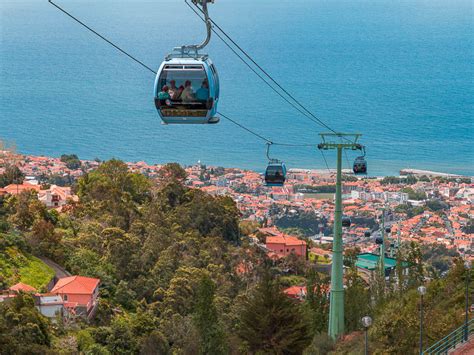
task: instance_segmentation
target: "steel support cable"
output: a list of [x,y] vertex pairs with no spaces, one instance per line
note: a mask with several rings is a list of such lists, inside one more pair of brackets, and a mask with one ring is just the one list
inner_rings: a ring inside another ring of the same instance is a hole
[[[69,17],[100,38],[128,57],[156,75],[157,72],[117,45],[102,35],[68,12],[52,1],[48,0],[48,2],[54,6]],[[292,147],[314,146],[314,144],[299,144],[283,143],[273,142],[269,139],[264,137],[241,124],[227,116],[219,112],[221,116],[243,129],[254,135],[265,142],[270,143],[276,145]]]
[[[296,106],[290,100],[277,90],[259,73],[223,38],[219,33],[212,28],[212,32],[236,55],[256,76],[260,79],[273,91],[278,95],[286,102],[303,115],[306,116],[308,115],[305,112]],[[198,13],[196,9],[185,0],[185,2],[190,9],[204,22],[207,21]]]
[[350,162],[349,158],[348,160],[347,150],[345,149],[343,149],[345,156],[346,162],[348,166],[348,169],[351,170],[352,168]]
[[157,74],[157,72],[124,50],[106,38],[90,27],[56,4],[52,1],[48,0],[49,3],[54,6],[62,12],[81,25],[97,36],[111,45],[122,53],[148,70],[155,74]]
[[[336,134],[338,133],[319,118],[315,115],[308,109],[297,99],[290,93],[278,82],[262,67],[239,45],[211,18],[210,19],[211,23],[237,48],[266,76],[282,91],[307,113],[305,116],[314,122]],[[187,5],[196,13],[190,4],[185,0],[184,0]],[[203,11],[196,5],[195,7],[202,13]],[[347,137],[343,137],[345,140],[350,141]],[[278,91],[272,87],[272,89],[276,92]],[[199,17],[204,21],[205,21],[200,15]],[[213,32],[217,34],[213,28]],[[307,117],[309,113],[311,117]],[[296,108],[293,104],[292,106]],[[300,110],[297,111],[301,112]]]
[[217,112],[220,116],[236,125],[237,126],[248,132],[267,143],[268,144],[279,146],[294,147],[316,147],[316,144],[299,144],[275,142],[269,139],[254,131],[226,115],[225,115],[221,112]]
[[320,151],[324,161],[327,169],[330,174],[332,174],[332,173],[329,167],[328,163],[324,154],[323,150],[319,149],[319,151]]
[[237,126],[243,129],[260,139],[270,144],[274,144],[271,140],[263,136],[248,128],[236,121],[225,115],[220,112],[217,112],[218,114],[227,120],[231,122]]

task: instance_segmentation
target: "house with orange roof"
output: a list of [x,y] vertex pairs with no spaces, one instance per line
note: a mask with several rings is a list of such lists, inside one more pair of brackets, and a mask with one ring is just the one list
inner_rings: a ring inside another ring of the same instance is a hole
[[89,317],[93,315],[98,303],[99,289],[100,279],[80,276],[69,276],[71,277],[60,278],[58,281],[50,292],[56,294],[60,295],[65,302],[65,307],[73,311],[77,315],[83,315]]
[[49,189],[45,190],[40,190],[38,195],[38,199],[42,202],[49,208],[61,207],[65,205],[68,199],[71,199],[77,201],[78,197],[71,192],[71,187],[64,187],[53,185]]
[[36,292],[37,290],[33,287],[27,284],[19,282],[19,283],[16,284],[12,286],[8,289],[9,291],[18,292],[26,292],[24,293]]
[[301,301],[305,299],[307,291],[306,286],[293,286],[289,287],[282,291],[288,296],[288,297],[299,300]]
[[297,238],[297,237],[281,234],[277,236],[268,236],[266,239],[266,246],[268,250],[274,253],[279,257],[284,257],[293,253],[301,257],[306,257],[306,242]]
[[4,187],[4,191],[5,190],[7,194],[14,195],[20,194],[21,192],[31,190],[39,192],[40,191],[40,187],[41,186],[32,184],[25,182],[27,183],[19,184],[11,184]]

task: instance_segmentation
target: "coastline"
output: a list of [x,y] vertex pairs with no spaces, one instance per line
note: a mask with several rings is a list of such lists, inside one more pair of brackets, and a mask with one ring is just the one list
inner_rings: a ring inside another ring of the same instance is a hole
[[[403,168],[398,171],[398,174],[368,174],[367,178],[377,179],[390,176],[405,177],[410,175],[417,176],[422,176],[452,178],[474,178],[474,175],[467,175],[423,169]],[[302,172],[313,173],[321,175],[331,175],[336,173],[336,169],[318,168],[292,167],[288,167],[288,172]],[[111,159],[118,159],[123,161],[132,168],[136,168],[140,169],[152,167],[159,168],[159,167],[172,162],[156,163],[150,163],[144,160],[134,161],[128,161],[118,157],[108,158]],[[225,166],[210,164],[206,164],[198,160],[195,164],[179,164],[184,167],[189,167],[201,164],[211,168],[216,168],[220,167],[226,169],[233,169],[241,171],[248,171],[263,174],[265,170],[262,168],[261,170],[244,168],[236,166]],[[13,153],[21,156],[25,159],[43,159],[60,160],[60,156],[40,155],[19,153],[18,151]],[[97,159],[81,159],[79,156],[79,160],[89,166],[97,164]],[[354,173],[348,168],[342,169],[343,174],[351,175]],[[0,147],[0,153],[12,152],[9,149],[3,150],[1,145]],[[99,159],[99,161],[104,161],[109,159]]]

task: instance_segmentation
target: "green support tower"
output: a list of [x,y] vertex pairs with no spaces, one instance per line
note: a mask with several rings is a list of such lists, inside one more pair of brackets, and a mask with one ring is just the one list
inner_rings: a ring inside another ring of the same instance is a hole
[[380,256],[379,260],[380,266],[380,271],[381,275],[385,281],[385,209],[386,208],[382,209],[381,222],[382,226],[381,231],[382,244],[380,246]]
[[317,148],[321,150],[337,149],[337,169],[336,192],[334,222],[333,245],[333,254],[331,272],[330,307],[329,316],[329,326],[328,333],[331,338],[335,340],[344,333],[344,298],[343,275],[343,252],[342,229],[342,149],[358,150],[362,150],[362,146],[357,142],[361,134],[333,133],[320,133],[322,141]]

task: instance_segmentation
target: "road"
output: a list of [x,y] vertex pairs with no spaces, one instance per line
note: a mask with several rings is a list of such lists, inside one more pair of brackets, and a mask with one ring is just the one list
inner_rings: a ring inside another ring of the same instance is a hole
[[55,277],[58,279],[71,276],[71,275],[69,272],[59,265],[51,260],[45,257],[40,257],[40,258],[42,261],[53,269],[55,273]]

